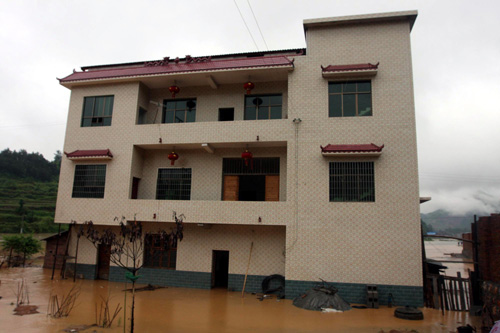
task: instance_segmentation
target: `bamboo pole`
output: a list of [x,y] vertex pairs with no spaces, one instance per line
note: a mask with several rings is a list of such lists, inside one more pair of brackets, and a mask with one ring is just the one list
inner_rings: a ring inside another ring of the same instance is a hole
[[243,299],[244,295],[246,284],[249,268],[252,254],[253,246],[253,242],[252,240],[251,244],[249,256],[249,258],[248,262],[245,276],[244,281],[242,292],[242,297]]
[[52,269],[52,273],[51,280],[55,279],[54,278],[54,276],[56,265],[58,254],[59,241],[60,237],[61,228],[61,224],[59,224],[58,229],[58,234],[56,243],[56,247],[54,257],[54,261]]

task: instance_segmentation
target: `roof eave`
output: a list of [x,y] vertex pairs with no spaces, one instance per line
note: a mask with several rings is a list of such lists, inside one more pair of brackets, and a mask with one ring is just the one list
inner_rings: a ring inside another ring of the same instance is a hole
[[294,66],[293,62],[285,65],[259,66],[249,67],[207,70],[184,71],[180,72],[160,73],[149,74],[135,75],[129,75],[109,77],[105,78],[97,78],[74,80],[59,79],[60,84],[66,87],[66,88],[70,88],[75,85],[82,84],[102,83],[122,81],[139,80],[142,78],[159,77],[164,76],[166,77],[171,76],[199,74],[199,73],[212,74],[231,71],[236,72],[249,71],[265,69],[286,69],[289,71],[294,71]]
[[352,70],[330,71],[323,71],[321,75],[325,78],[342,78],[348,76],[373,76],[377,75],[378,70],[376,69],[373,69],[369,70]]
[[352,156],[350,157],[365,156],[378,157],[383,153],[381,152],[322,152],[323,157],[341,157]]

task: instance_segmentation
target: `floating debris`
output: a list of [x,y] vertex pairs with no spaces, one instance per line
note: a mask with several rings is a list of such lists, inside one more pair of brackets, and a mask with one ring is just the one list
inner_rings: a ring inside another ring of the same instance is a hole
[[[309,290],[304,294],[295,298],[293,302],[293,305],[300,308],[316,311],[331,312],[334,310],[342,312],[352,309],[351,308],[350,304],[343,299],[338,294],[338,289],[330,285],[327,282],[323,281],[321,283]],[[331,310],[325,310],[330,308]]]
[[37,311],[38,307],[39,306],[33,305],[18,305],[14,310],[14,315],[18,315],[21,316],[26,315],[40,313]]
[[94,324],[92,325],[74,325],[67,328],[62,331],[67,332],[74,333],[86,330],[92,327],[96,327],[98,325]]

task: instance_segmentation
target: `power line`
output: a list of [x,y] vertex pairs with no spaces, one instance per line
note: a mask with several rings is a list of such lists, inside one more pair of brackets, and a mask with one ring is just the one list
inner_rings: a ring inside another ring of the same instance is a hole
[[260,28],[260,26],[257,20],[253,10],[252,8],[249,0],[247,0],[248,6],[249,6],[255,21],[261,36],[262,40],[263,40],[266,47],[267,51],[269,51],[269,49],[266,41]]
[[233,0],[237,8],[241,18],[242,19],[247,30],[250,35],[253,42],[257,50],[260,51],[256,42],[242,14],[237,4],[236,0]]

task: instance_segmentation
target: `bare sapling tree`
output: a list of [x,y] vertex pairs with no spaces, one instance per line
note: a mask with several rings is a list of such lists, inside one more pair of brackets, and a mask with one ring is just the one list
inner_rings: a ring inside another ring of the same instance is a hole
[[96,320],[97,326],[104,328],[111,328],[113,322],[118,315],[122,309],[119,302],[113,312],[111,312],[110,297],[109,295],[105,298],[101,296],[101,303],[98,311],[98,306],[96,302]]
[[[115,218],[115,221],[119,221],[120,230],[118,234],[110,228],[98,231],[91,221],[84,222],[87,226],[87,237],[97,249],[99,245],[105,245],[110,246],[110,260],[114,265],[124,269],[126,279],[132,282],[131,326],[130,333],[134,332],[135,285],[138,278],[141,277],[137,274],[144,264],[144,252],[145,236],[148,237],[150,233],[143,234],[143,227],[141,222],[137,221],[135,217],[133,221],[127,221],[125,217],[120,218],[122,219]],[[183,240],[183,224],[184,214],[178,216],[174,210],[173,217],[176,226],[169,232],[162,230],[155,232],[160,238],[166,246],[165,250],[177,246],[177,241]]]
[[25,304],[30,304],[29,298],[29,294],[28,285],[23,277],[22,280],[18,281],[17,290],[15,291],[14,292],[16,296],[16,306],[22,305]]
[[73,285],[71,289],[67,293],[63,293],[60,298],[56,293],[56,295],[50,294],[49,299],[47,313],[50,317],[56,318],[67,317],[75,306],[77,298],[79,297],[81,291],[81,287],[77,285]]

